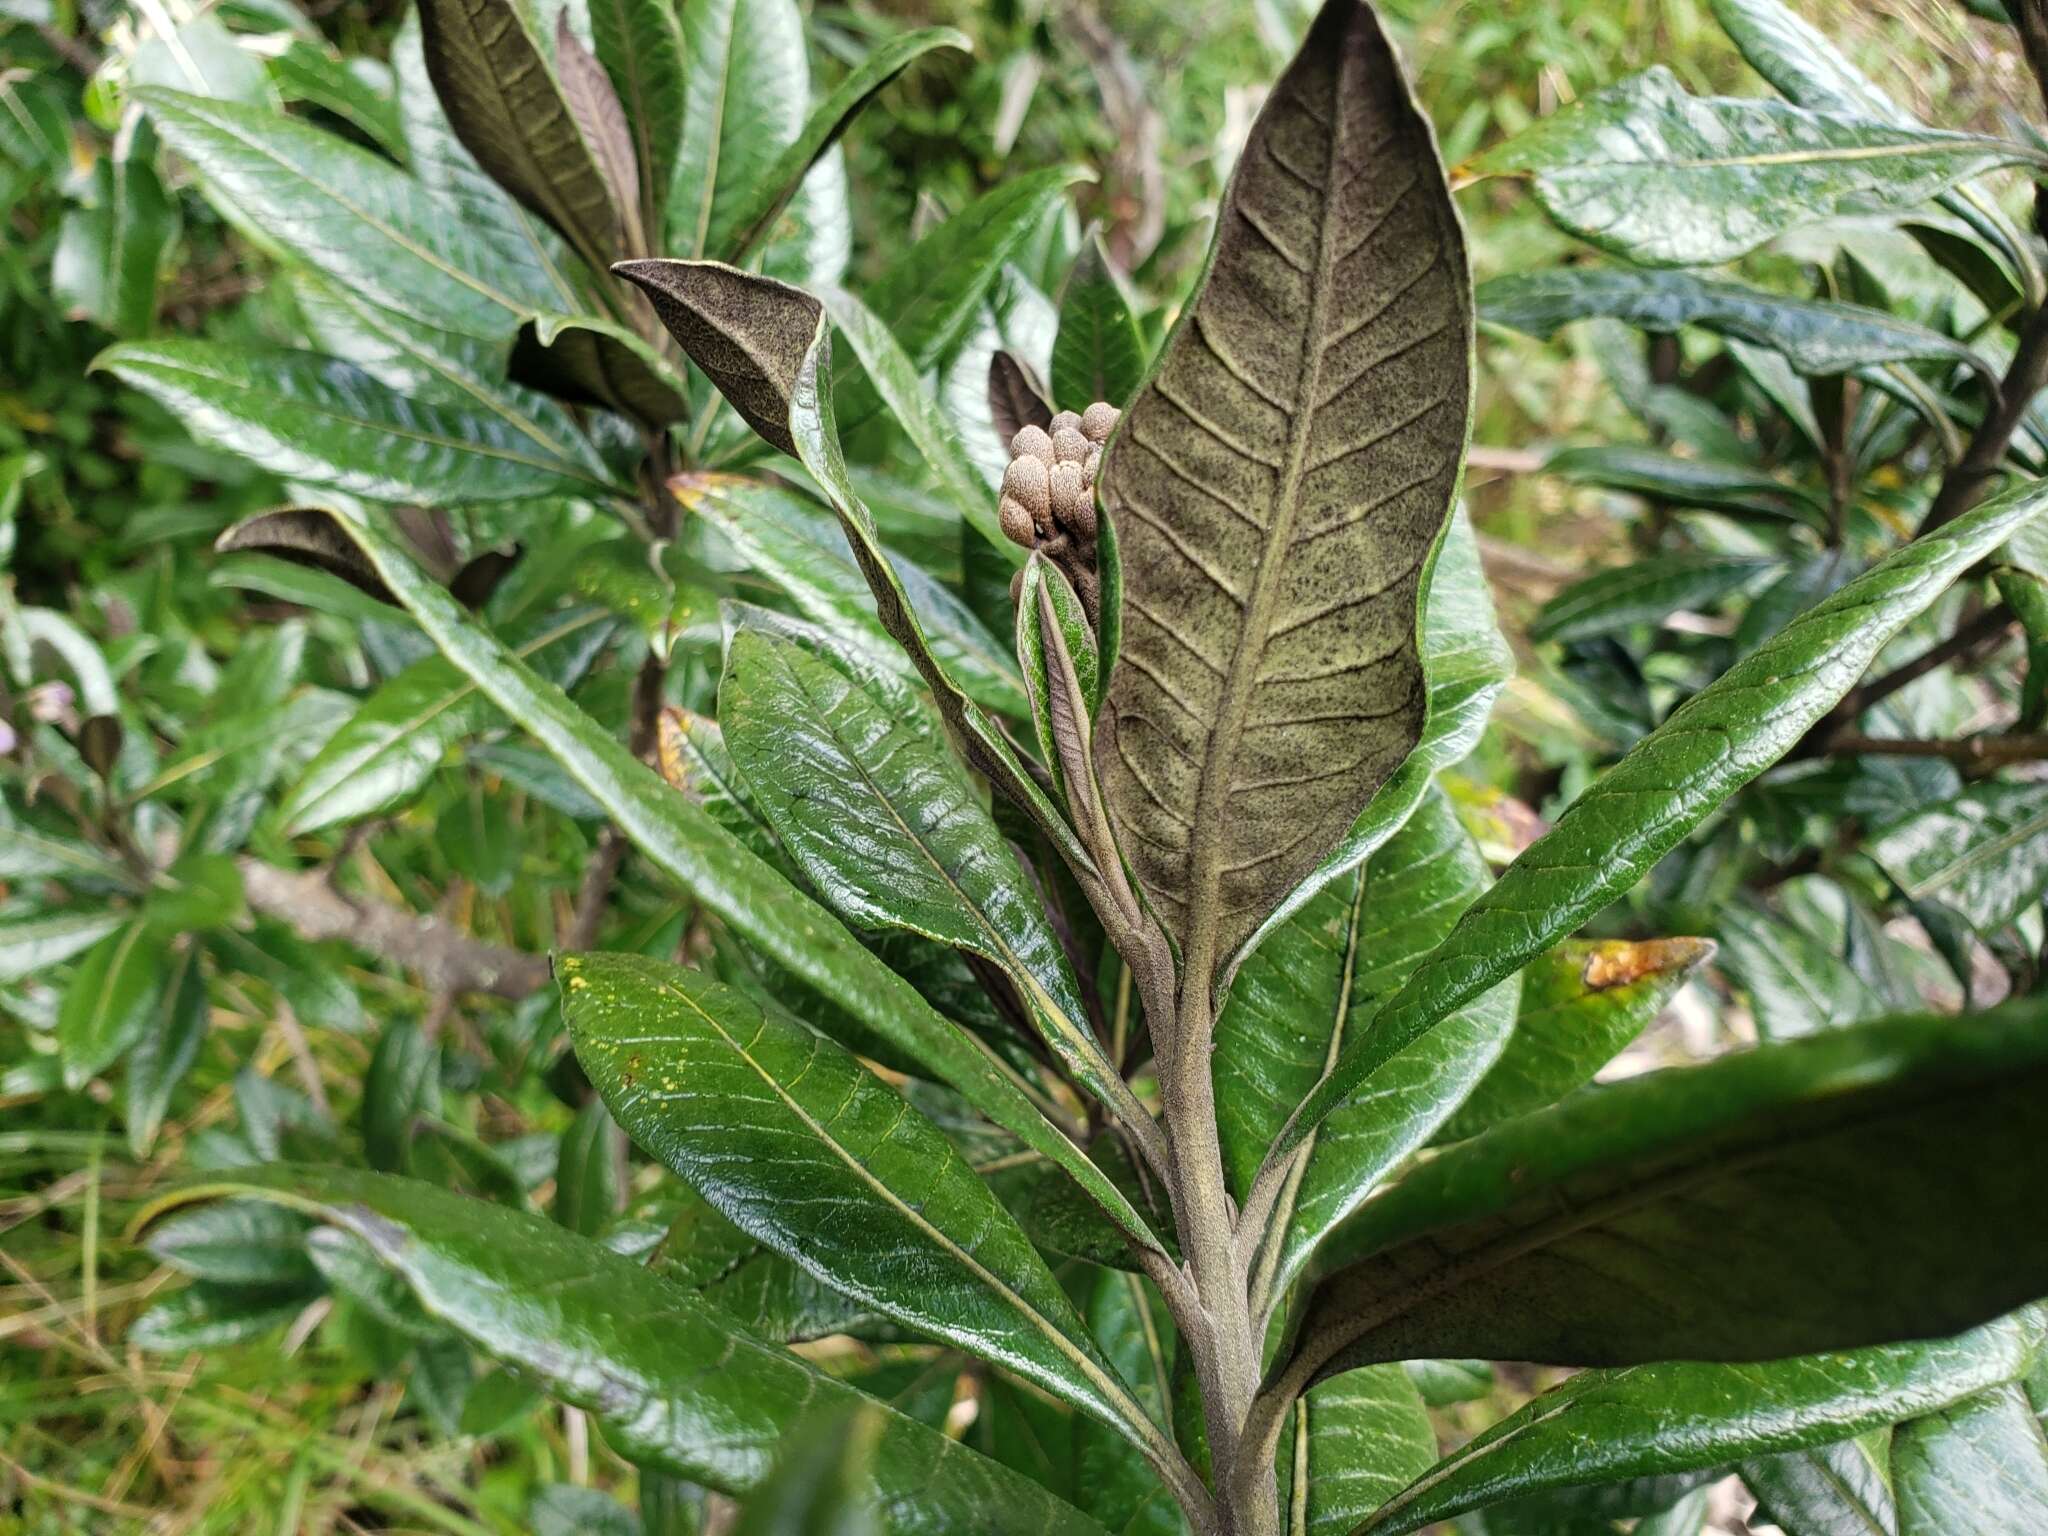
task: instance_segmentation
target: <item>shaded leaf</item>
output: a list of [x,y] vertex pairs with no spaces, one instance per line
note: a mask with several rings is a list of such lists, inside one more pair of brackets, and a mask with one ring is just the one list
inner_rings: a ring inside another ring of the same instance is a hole
[[1293,1508],[1300,1513],[1294,1528],[1309,1536],[1349,1536],[1368,1516],[1437,1461],[1436,1435],[1417,1390],[1399,1365],[1385,1365],[1352,1372],[1315,1388],[1295,1407],[1293,1452],[1297,1476],[1307,1475],[1292,1488]]
[[510,356],[510,378],[582,403],[602,405],[657,428],[688,420],[687,388],[673,366],[642,338],[622,326],[595,317],[539,314],[523,322]]
[[168,959],[168,943],[149,923],[136,919],[96,942],[84,955],[73,974],[58,1013],[55,1034],[66,1088],[76,1091],[143,1037],[155,1022]]
[[2048,786],[2037,783],[1984,783],[1970,786],[1949,802],[1923,810],[1881,834],[1867,851],[1910,901],[1934,900],[1952,908],[1983,934],[1998,930],[2038,903],[2048,886]]
[[1902,1425],[1894,1436],[1891,1463],[1897,1494],[1900,1536],[1996,1536],[2041,1528],[2048,1519],[2048,1443],[2020,1384],[2010,1382]]
[[[1739,1468],[1744,1483],[1758,1499],[1761,1512],[1791,1536],[1899,1536],[1896,1502],[1885,1472],[1863,1439],[1845,1439],[1835,1444],[1748,1461]],[[1888,1445],[1890,1433],[1880,1430],[1880,1444]]]
[[1573,583],[1546,603],[1529,630],[1531,640],[1569,643],[1622,631],[1643,624],[1661,624],[1674,613],[1711,607],[1729,594],[1740,591],[1781,568],[1777,560],[1744,556],[1718,556],[1694,552],[1639,560],[1605,570]]
[[1144,378],[1148,356],[1130,303],[1097,229],[1091,229],[1071,270],[1060,301],[1059,324],[1051,358],[1052,399],[1061,408],[1079,411],[1102,400],[1121,408],[1129,402]]
[[595,53],[610,77],[629,129],[640,186],[626,198],[641,210],[649,233],[660,231],[683,124],[685,72],[677,8],[666,0],[590,0],[588,10]]

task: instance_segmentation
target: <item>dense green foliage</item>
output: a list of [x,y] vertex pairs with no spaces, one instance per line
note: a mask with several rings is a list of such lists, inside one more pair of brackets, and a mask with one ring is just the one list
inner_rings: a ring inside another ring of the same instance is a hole
[[2048,1104],[2048,247],[2043,238],[2048,0],[1922,17],[1906,96],[1851,61],[1908,44],[1873,22],[1834,40],[1780,0],[1611,0],[1567,28],[1537,8],[1276,0],[1209,18],[1134,6],[874,9],[783,0],[440,0],[312,14],[265,0],[107,16],[24,0],[0,8],[0,163],[9,214],[0,475],[0,1520],[6,1530],[1158,1533],[1691,1536],[1771,1523],[1790,1536],[2048,1529],[2048,1237],[2038,1217]]

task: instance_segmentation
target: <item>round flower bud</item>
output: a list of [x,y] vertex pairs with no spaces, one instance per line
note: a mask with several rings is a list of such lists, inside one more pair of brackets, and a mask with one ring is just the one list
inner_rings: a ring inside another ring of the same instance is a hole
[[1061,462],[1054,465],[1048,477],[1053,520],[1061,528],[1072,532],[1091,498],[1091,489],[1078,462]]
[[1078,429],[1062,427],[1053,432],[1052,440],[1056,464],[1065,462],[1078,463],[1084,462],[1092,446]]
[[1022,503],[1010,496],[1003,496],[999,506],[999,516],[1002,533],[1014,543],[1029,550],[1034,545],[1036,533],[1035,521],[1031,513]]
[[1010,445],[1012,459],[1029,457],[1049,466],[1055,461],[1051,437],[1045,430],[1035,425],[1027,425],[1014,436]]
[[1115,406],[1099,401],[1090,405],[1081,416],[1080,429],[1091,442],[1098,444],[1106,442],[1120,420],[1120,412]]
[[1047,525],[1051,515],[1047,465],[1033,455],[1014,458],[1005,470],[1001,490],[1002,497],[1019,502],[1041,528]]
[[1055,435],[1063,429],[1080,430],[1081,418],[1078,413],[1071,411],[1061,411],[1052,418],[1048,431]]
[[1085,485],[1079,503],[1063,516],[1063,524],[1082,544],[1092,544],[1098,534],[1098,516],[1092,481]]
[[1083,463],[1084,475],[1092,485],[1098,480],[1102,457],[1102,448],[1093,446]]

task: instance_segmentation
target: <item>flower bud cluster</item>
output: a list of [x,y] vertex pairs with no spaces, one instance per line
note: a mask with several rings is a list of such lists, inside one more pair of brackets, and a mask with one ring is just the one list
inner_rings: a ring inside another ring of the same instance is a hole
[[1002,482],[999,516],[1004,535],[1024,548],[1039,550],[1068,576],[1092,621],[1100,599],[1095,550],[1099,523],[1094,493],[1104,445],[1120,420],[1118,409],[1100,401],[1081,413],[1066,411],[1054,416],[1048,428],[1025,426],[1011,441],[1011,459]]

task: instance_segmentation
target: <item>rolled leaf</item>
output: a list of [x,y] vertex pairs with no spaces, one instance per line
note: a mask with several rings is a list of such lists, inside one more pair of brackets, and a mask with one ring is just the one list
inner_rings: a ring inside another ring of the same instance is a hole
[[[816,1411],[860,1408],[873,1400],[783,1350],[758,1343],[716,1312],[642,1267],[544,1218],[481,1203],[413,1181],[339,1168],[284,1165],[188,1186],[172,1202],[242,1194],[274,1201],[352,1233],[404,1281],[426,1311],[482,1349],[604,1422],[610,1442],[628,1459],[733,1494],[745,1494],[764,1481],[788,1432]],[[970,1525],[1007,1536],[1103,1536],[1100,1527],[1034,1483],[879,1405],[884,1425],[867,1471],[868,1485],[897,1530],[948,1536]]]
[[1470,423],[1472,309],[1463,240],[1429,129],[1371,8],[1357,0],[1329,0],[1254,125],[1225,199],[1204,283],[1109,445],[1099,497],[1116,526],[1122,564],[1122,650],[1095,739],[1104,795],[1126,856],[1200,986],[1327,855],[1422,736],[1427,697],[1419,649],[1421,594],[1449,512]]

